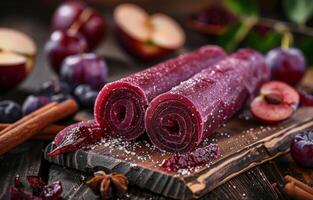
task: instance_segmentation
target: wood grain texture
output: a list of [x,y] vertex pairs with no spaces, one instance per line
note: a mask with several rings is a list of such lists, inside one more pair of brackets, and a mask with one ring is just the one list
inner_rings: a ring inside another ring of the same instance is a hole
[[[224,127],[217,130],[216,134],[209,138],[207,142],[215,142],[219,144],[221,148],[222,156],[208,165],[196,168],[186,175],[164,172],[159,169],[159,164],[171,154],[161,152],[155,149],[152,145],[148,145],[144,140],[136,143],[131,143],[129,149],[120,148],[124,144],[114,143],[107,146],[105,142],[86,151],[80,150],[75,153],[51,158],[46,158],[48,161],[82,171],[90,171],[97,167],[103,167],[108,170],[125,174],[129,179],[131,184],[171,198],[182,199],[199,198],[234,177],[252,168],[286,153],[289,149],[289,143],[293,135],[297,132],[308,128],[313,127],[313,108],[300,108],[291,119],[276,126],[262,126],[252,120],[248,120],[238,117],[233,119]],[[46,148],[46,153],[52,150],[54,146],[50,145]],[[111,141],[105,141],[110,143]]]
[[[0,158],[0,199],[9,199],[9,196],[7,192],[9,187],[14,183],[15,174],[19,174],[22,182],[26,182],[26,176],[33,175],[39,175],[41,171],[42,161],[42,151],[45,145],[41,142],[30,141],[19,146],[11,151]],[[26,190],[30,190],[27,184],[25,184]]]

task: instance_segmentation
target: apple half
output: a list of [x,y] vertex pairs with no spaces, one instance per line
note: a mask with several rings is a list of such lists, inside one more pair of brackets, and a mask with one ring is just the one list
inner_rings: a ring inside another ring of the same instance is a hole
[[24,80],[31,71],[32,67],[34,63],[36,52],[36,46],[34,42],[30,37],[23,33],[13,29],[5,28],[0,28],[0,39],[1,37],[0,44],[0,86],[1,90],[7,90],[17,85]]
[[185,33],[178,23],[172,18],[166,15],[158,13],[150,15],[144,10],[136,5],[127,3],[118,6],[114,11],[114,20],[117,40],[124,49],[133,56],[142,60],[150,60],[165,55],[182,47],[185,42]]

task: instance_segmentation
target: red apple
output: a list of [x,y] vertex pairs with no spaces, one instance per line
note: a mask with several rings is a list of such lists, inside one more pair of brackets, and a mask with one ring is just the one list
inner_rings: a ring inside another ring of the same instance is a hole
[[94,10],[90,8],[82,2],[78,1],[71,1],[64,3],[58,7],[54,14],[52,21],[53,29],[58,30],[66,31],[72,28],[77,29],[77,31],[81,33],[85,38],[88,44],[89,49],[94,49],[103,39],[105,35],[106,28],[106,24],[105,19],[101,14]]
[[262,122],[269,124],[273,124],[278,123],[287,119],[290,118],[295,111],[299,104],[300,98],[298,92],[290,86],[285,83],[277,81],[272,81],[267,83],[262,86],[260,91],[260,95],[253,100],[250,106],[250,110],[254,117]]
[[36,51],[36,46],[34,42],[30,37],[23,33],[13,29],[5,28],[0,28],[0,87],[3,91],[16,86],[25,79],[30,72],[34,63]]
[[117,39],[121,46],[125,48],[126,51],[135,57],[144,60],[150,60],[172,52],[182,47],[185,41],[185,33],[177,22],[169,16],[159,13],[151,15],[141,8],[133,4],[126,3],[118,6],[114,11],[114,18],[116,34]]

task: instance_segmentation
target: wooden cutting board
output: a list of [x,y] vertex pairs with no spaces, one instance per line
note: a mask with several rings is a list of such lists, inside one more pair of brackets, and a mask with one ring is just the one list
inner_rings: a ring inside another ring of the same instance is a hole
[[313,108],[300,108],[289,120],[275,126],[265,126],[258,123],[251,119],[246,119],[243,115],[239,115],[233,119],[224,126],[217,130],[215,134],[208,138],[207,142],[218,143],[221,149],[222,156],[212,162],[202,166],[198,166],[192,169],[184,170],[175,173],[162,171],[159,166],[165,158],[170,157],[169,153],[160,152],[152,145],[145,140],[131,143],[122,141],[119,139],[107,139],[98,144],[93,146],[88,150],[80,150],[74,153],[50,158],[46,156],[53,148],[52,144],[48,145],[45,151],[45,157],[48,161],[84,172],[90,172],[97,169],[102,168],[106,170],[125,174],[128,178],[130,183],[162,195],[176,199],[185,199],[198,198],[239,174],[255,166],[272,159],[289,151],[289,146],[291,138],[296,132],[308,129],[313,127]]

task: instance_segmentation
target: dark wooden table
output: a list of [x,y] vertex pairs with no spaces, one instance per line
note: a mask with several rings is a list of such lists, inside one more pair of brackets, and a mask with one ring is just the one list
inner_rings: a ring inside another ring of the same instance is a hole
[[[81,173],[58,166],[47,163],[43,158],[42,152],[47,143],[38,141],[28,141],[8,153],[0,158],[0,199],[8,199],[7,191],[8,186],[12,184],[15,174],[19,174],[23,179],[28,175],[37,175],[41,176],[49,182],[56,180],[61,180],[64,188],[63,199],[96,199],[97,197],[83,184],[83,180],[86,175]],[[43,6],[35,0],[25,1],[14,1],[9,1],[1,2],[0,9],[0,26],[11,27],[21,30],[33,37],[38,46],[37,60],[33,72],[23,84],[16,90],[12,91],[0,96],[0,99],[13,98],[21,103],[26,94],[37,89],[41,83],[49,79],[53,79],[57,78],[50,69],[47,63],[44,53],[44,43],[48,39],[50,30],[49,25],[52,9]],[[289,154],[287,154],[247,171],[224,184],[208,194],[202,199],[262,199],[266,200],[275,199],[290,199],[282,190],[284,184],[283,177],[288,174],[298,178],[310,184],[313,184],[313,171],[301,168],[295,164]],[[108,30],[108,35],[105,41],[96,51],[108,60],[110,75],[110,80],[115,80],[124,75],[141,69],[152,64],[152,63],[145,64],[134,61],[117,46],[110,30]],[[188,51],[208,43],[207,37],[187,30],[187,34],[188,40],[186,46],[182,51]],[[165,198],[140,189],[132,185],[125,199],[165,199]],[[106,9],[103,11],[109,20],[110,18],[112,9]]]

